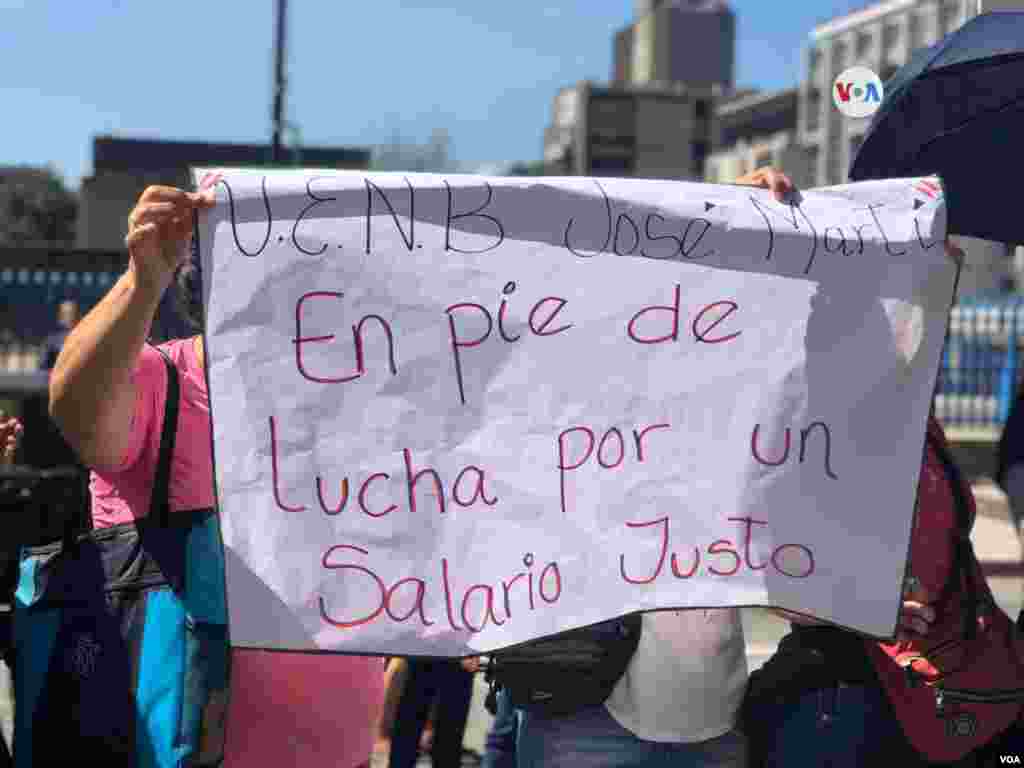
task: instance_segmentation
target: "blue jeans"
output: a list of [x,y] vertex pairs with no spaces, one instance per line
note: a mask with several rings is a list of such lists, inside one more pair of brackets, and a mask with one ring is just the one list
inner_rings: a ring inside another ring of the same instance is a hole
[[735,730],[717,738],[695,743],[668,743],[645,741],[619,725],[603,705],[586,709],[569,717],[548,718],[521,711],[518,750],[518,768],[744,768],[746,761],[745,739]]
[[497,706],[494,720],[486,737],[485,746],[482,762],[482,768],[517,768],[518,714],[512,704],[511,698],[506,690],[502,689],[497,692]]
[[901,768],[923,764],[909,747],[882,689],[876,686],[840,685],[807,692],[793,700],[755,704],[749,713],[752,728],[757,727],[757,737],[752,734],[751,749],[756,753],[757,765],[769,768],[858,768],[864,766],[897,765]]

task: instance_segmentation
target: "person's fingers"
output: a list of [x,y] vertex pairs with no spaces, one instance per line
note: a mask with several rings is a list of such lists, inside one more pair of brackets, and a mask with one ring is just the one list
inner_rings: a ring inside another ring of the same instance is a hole
[[912,600],[905,600],[902,604],[900,619],[900,626],[902,630],[912,632],[919,635],[925,635],[929,632],[931,625],[936,619],[936,611],[932,606]]
[[784,203],[794,188],[792,182],[783,172],[772,169],[767,174],[767,179],[770,189],[777,200]]
[[178,188],[159,185],[153,185],[146,188],[140,197],[138,204],[154,202],[170,202],[185,205],[189,205],[194,204],[194,195]]
[[141,245],[148,239],[154,236],[158,231],[158,225],[154,222],[148,222],[132,229],[128,234],[125,239],[126,246],[131,250]]
[[158,222],[169,217],[173,217],[178,212],[184,208],[178,204],[171,202],[158,202],[154,203],[144,203],[139,205],[133,210],[129,216],[129,228],[133,228],[145,223],[152,221]]
[[766,166],[755,170],[740,177],[736,183],[747,186],[751,186],[768,189],[779,202],[787,202],[795,191],[795,187],[787,175],[773,166]]
[[921,618],[930,623],[935,621],[936,615],[935,609],[930,605],[910,600],[905,600],[902,606],[904,613],[910,614]]

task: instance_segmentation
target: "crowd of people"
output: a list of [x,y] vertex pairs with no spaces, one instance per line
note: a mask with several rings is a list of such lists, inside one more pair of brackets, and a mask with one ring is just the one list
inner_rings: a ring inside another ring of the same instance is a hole
[[[896,704],[903,651],[920,646],[934,626],[973,609],[965,602],[948,603],[948,573],[960,562],[955,519],[960,501],[971,493],[949,459],[940,425],[930,418],[928,448],[922,465],[915,530],[949,538],[927,552],[914,550],[896,642],[880,643],[804,616],[784,613],[793,626],[774,659],[755,675],[748,675],[742,624],[737,609],[666,611],[644,614],[639,644],[606,702],[554,717],[516,705],[505,688],[496,691],[494,720],[480,761],[489,768],[737,768],[744,766],[854,766],[931,764],[910,737],[904,713]],[[192,535],[216,517],[202,324],[201,273],[190,248],[195,214],[214,205],[212,191],[149,187],[129,215],[129,269],[89,314],[67,320],[50,379],[50,412],[68,442],[90,470],[92,531],[137,537],[138,551],[155,541],[146,521],[161,510]],[[207,674],[196,691],[197,725],[173,742],[187,765],[367,766],[376,741],[387,738],[391,768],[411,768],[426,750],[436,768],[454,768],[476,757],[462,748],[474,676],[481,671],[481,660],[402,660],[233,649],[222,679]],[[141,731],[156,739],[163,720],[144,712],[127,743],[110,719],[95,731],[87,748],[105,764],[137,764]],[[197,334],[153,347],[147,341],[161,298],[172,287]],[[781,201],[797,192],[783,172],[765,167],[738,179],[736,183],[767,188]],[[0,458],[11,460],[23,427],[0,414]],[[47,720],[30,717],[18,736],[38,744],[62,735],[44,731]],[[1019,725],[1013,716],[986,740],[1007,739]],[[227,623],[224,614],[210,608],[200,623],[210,626]],[[945,764],[979,765],[979,752],[973,751]],[[161,664],[165,659],[143,655],[136,665]],[[158,498],[166,457],[166,498]],[[225,642],[225,634],[211,633],[204,642]],[[963,258],[955,246],[946,245],[950,258]],[[175,438],[168,449],[165,418]],[[217,654],[200,642],[201,654]]]

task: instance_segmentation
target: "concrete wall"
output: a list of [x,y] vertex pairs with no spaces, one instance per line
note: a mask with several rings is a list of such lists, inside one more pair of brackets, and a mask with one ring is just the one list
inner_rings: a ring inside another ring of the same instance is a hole
[[641,99],[637,100],[636,119],[637,150],[635,164],[635,175],[644,178],[694,178],[695,170],[693,163],[693,142],[698,138],[694,134],[694,106],[691,100],[675,101],[664,99]]

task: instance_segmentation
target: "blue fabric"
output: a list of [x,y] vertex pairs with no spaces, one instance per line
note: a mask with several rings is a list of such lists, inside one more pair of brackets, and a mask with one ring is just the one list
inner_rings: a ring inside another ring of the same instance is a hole
[[517,768],[517,751],[518,715],[512,703],[511,697],[506,690],[502,689],[497,694],[497,704],[495,718],[486,737],[484,753],[482,763],[483,768]]
[[[14,670],[14,684],[16,708],[21,716],[16,718],[14,734],[16,765],[27,768],[33,765],[31,726],[38,701],[45,684],[61,620],[60,612],[55,609],[34,612],[30,615],[22,612],[21,587],[19,583],[19,594],[13,626],[14,647],[29,647],[33,649],[31,656],[19,658]],[[23,567],[21,571],[23,577],[27,574],[34,581],[34,569]]]
[[[62,752],[71,752],[79,762],[130,768],[177,768],[196,755],[202,743],[205,757],[215,760],[224,734],[211,719],[209,733],[204,733],[204,711],[216,693],[219,707],[227,687],[229,651],[224,612],[222,555],[212,511],[179,514],[168,528],[127,525],[98,530],[79,542],[70,557],[59,544],[23,551],[16,609],[17,766],[63,764]],[[185,600],[190,593],[199,616],[222,621],[197,621],[187,612]]]
[[875,686],[859,686],[839,685],[809,692],[794,700],[767,703],[753,707],[749,715],[761,735],[752,746],[764,759],[763,768],[858,768],[862,766],[887,765],[911,766],[920,764],[908,749],[899,725],[887,701],[883,690]]
[[211,515],[190,530],[186,547],[185,601],[189,614],[197,623],[227,624],[223,548],[221,544],[218,520],[215,515]]
[[37,598],[38,591],[36,582],[37,562],[36,558],[23,558],[19,564],[19,579],[15,595],[16,602],[26,607],[34,604]]
[[521,710],[518,745],[518,768],[743,768],[746,764],[746,747],[744,738],[735,730],[717,738],[695,743],[669,743],[645,741],[619,725],[603,706],[585,709],[571,716],[546,718]]
[[179,744],[179,724],[182,718],[184,697],[183,684],[186,657],[185,616],[184,606],[172,591],[166,589],[152,592],[147,596],[136,695],[138,714],[137,732],[139,768],[169,768],[177,765],[189,752]]

